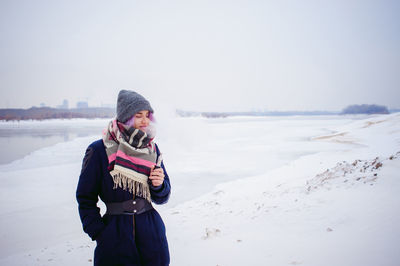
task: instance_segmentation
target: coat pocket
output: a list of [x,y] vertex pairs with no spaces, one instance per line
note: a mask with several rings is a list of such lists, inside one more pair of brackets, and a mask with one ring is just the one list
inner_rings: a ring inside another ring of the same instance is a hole
[[96,239],[97,245],[105,243],[110,242],[115,238],[112,233],[113,225],[113,220],[111,219],[107,219],[105,216],[103,219],[105,226],[103,229],[99,234]]

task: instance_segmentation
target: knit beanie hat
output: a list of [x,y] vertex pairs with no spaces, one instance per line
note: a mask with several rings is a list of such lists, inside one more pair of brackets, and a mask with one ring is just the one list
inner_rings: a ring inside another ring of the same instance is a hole
[[130,119],[134,115],[139,112],[143,110],[147,110],[152,113],[154,112],[148,101],[141,95],[133,91],[127,90],[121,90],[118,95],[117,106],[117,120],[124,123]]

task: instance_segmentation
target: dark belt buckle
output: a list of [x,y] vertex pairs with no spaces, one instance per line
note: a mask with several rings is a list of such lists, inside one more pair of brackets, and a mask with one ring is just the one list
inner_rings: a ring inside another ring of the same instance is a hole
[[122,202],[122,207],[124,212],[129,213],[136,213],[137,211],[137,202],[134,200],[130,200]]
[[122,203],[123,211],[127,213],[135,214],[139,212],[140,210],[144,208],[143,204],[144,205],[142,200],[132,199],[134,200],[129,200]]

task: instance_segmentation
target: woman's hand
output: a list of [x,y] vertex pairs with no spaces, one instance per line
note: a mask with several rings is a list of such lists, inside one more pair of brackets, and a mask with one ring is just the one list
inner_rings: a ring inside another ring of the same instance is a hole
[[151,181],[153,186],[156,187],[157,187],[163,184],[164,178],[164,173],[163,168],[159,167],[155,168],[155,166],[153,166],[150,174],[149,178]]

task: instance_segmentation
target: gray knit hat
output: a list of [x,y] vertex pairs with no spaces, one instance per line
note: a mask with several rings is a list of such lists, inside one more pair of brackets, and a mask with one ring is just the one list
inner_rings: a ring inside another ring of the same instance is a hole
[[148,101],[141,95],[133,91],[127,90],[121,90],[118,95],[117,106],[117,120],[124,123],[130,119],[134,115],[139,112],[143,110],[147,110],[152,113],[154,112]]

